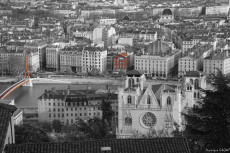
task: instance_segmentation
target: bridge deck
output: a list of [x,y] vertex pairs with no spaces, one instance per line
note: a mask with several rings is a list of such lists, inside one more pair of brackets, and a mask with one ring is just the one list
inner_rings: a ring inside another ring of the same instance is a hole
[[12,92],[17,88],[24,84],[25,83],[29,81],[27,80],[22,80],[14,84],[8,88],[0,95],[0,99],[4,99],[5,98]]

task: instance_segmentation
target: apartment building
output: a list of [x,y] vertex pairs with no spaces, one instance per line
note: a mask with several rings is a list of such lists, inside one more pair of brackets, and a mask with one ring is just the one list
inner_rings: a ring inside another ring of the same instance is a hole
[[11,41],[7,42],[5,46],[6,46],[7,50],[15,50],[15,51],[19,50],[23,50],[24,48],[25,42],[14,41]]
[[70,73],[81,73],[82,71],[82,50],[77,48],[72,48],[74,47],[70,48],[71,47],[67,48],[66,48],[60,51],[60,72],[65,73],[65,72]]
[[60,70],[60,52],[64,47],[64,46],[58,43],[54,43],[52,44],[47,46],[46,49],[46,69],[52,71],[56,71]]
[[93,32],[91,31],[80,30],[76,30],[76,32],[74,32],[74,35],[77,37],[81,37],[86,38],[90,40],[93,40]]
[[103,45],[104,47],[105,48],[106,48],[113,45],[114,43],[115,45],[115,40],[114,38],[116,33],[115,28],[111,27],[98,27],[94,29],[93,32],[93,43],[98,45],[99,44]]
[[151,77],[161,77],[166,78],[172,70],[173,67],[177,64],[179,59],[181,56],[181,51],[177,50],[170,54],[152,55],[145,54],[141,55],[136,55],[134,59],[135,66],[134,67],[135,70],[140,70],[144,71],[145,74]]
[[203,67],[202,62],[200,58],[192,55],[190,55],[185,57],[184,57],[180,59],[179,58],[178,67],[178,77],[185,77],[183,76],[187,73],[185,72],[194,71],[200,71],[202,67]]
[[66,16],[67,17],[71,17],[75,16],[77,12],[75,11],[77,10],[65,9],[58,9],[54,10],[54,12],[55,13]]
[[134,42],[139,40],[142,39],[146,41],[153,41],[157,40],[157,31],[143,30],[129,30],[127,31],[126,31],[122,33],[122,37],[129,37],[133,38],[133,40]]
[[204,58],[208,57],[211,53],[213,50],[213,45],[209,44],[205,44],[207,45],[202,45],[195,47],[193,47],[189,53],[185,53],[188,55],[184,57],[180,59],[179,58],[178,67],[178,77],[184,77],[186,73],[186,72],[193,71],[202,71],[203,69],[203,64]]
[[107,56],[107,71],[110,71],[110,73],[113,69],[113,57],[116,56],[116,53],[111,52],[113,53],[108,53]]
[[46,49],[47,43],[43,41],[38,41],[40,42],[26,43],[24,46],[25,50],[26,48],[27,53],[34,52],[32,53],[38,52],[39,56],[39,64],[40,68],[39,66],[40,69],[44,69],[46,65]]
[[224,52],[220,53],[214,53],[211,55],[205,58],[204,59],[203,68],[203,72],[208,75],[211,74],[217,74],[217,73],[219,69],[222,73],[222,74],[226,75],[230,73],[230,58],[228,54],[229,54],[228,52],[230,51],[226,50]]
[[196,35],[194,36],[193,36],[189,38],[184,38],[182,41],[182,53],[184,54],[189,50],[191,49],[199,43],[202,45],[212,44],[210,45],[212,45],[214,50],[216,49],[217,41],[214,37],[213,39],[213,36],[207,35],[208,36],[204,35],[206,36],[200,35],[202,36]]
[[120,37],[118,40],[118,44],[122,45],[126,45],[133,46],[133,38],[131,37]]
[[197,41],[193,41],[193,39],[191,38],[186,38],[182,40],[182,53],[185,54],[188,50],[189,49],[193,48],[198,42]]
[[11,74],[18,75],[22,73],[24,71],[25,67],[25,59],[24,52],[23,48],[22,50],[16,49],[18,50],[9,50],[5,47],[1,47],[0,50],[0,72],[2,75]]
[[112,18],[102,18],[104,19],[99,19],[99,24],[102,25],[111,25],[116,24],[117,21],[115,17],[114,19]]
[[117,54],[117,55],[113,57],[113,71],[116,72],[122,72],[126,73],[128,69],[129,69],[131,65],[130,64],[130,57],[127,53],[123,52],[124,53]]
[[99,71],[99,73],[103,73],[106,69],[107,65],[107,50],[103,49],[104,48],[94,47],[84,47],[82,51],[82,72],[85,73],[92,71],[94,69],[98,69]]
[[[106,98],[108,95],[107,91],[104,91],[100,89],[96,90],[70,90],[69,86],[67,90],[55,90],[54,88],[50,90],[45,90],[45,91],[38,99],[38,120],[42,122],[46,121],[51,123],[55,119],[59,120],[64,124],[73,124],[77,122],[79,118],[80,119],[86,120],[90,118],[97,117],[102,117],[102,110],[101,112],[100,107],[102,100],[102,98]],[[113,110],[115,111],[115,115],[113,119],[112,120],[112,125],[116,125],[114,126],[115,128],[117,124],[118,106],[118,98],[117,94],[111,93],[109,93],[109,99],[112,103],[111,105]]]
[[40,67],[39,54],[39,52],[38,51],[34,51],[30,50],[31,51],[26,51],[27,57],[27,65],[28,71],[32,72],[36,72],[39,71]]

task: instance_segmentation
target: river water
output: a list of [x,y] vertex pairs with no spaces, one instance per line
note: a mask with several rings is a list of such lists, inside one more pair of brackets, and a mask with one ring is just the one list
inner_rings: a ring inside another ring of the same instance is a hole
[[[106,88],[106,84],[88,84],[90,85],[85,84],[67,84],[59,83],[61,84],[55,83],[51,83],[53,84],[33,84],[33,87],[24,87],[22,86],[17,89],[9,95],[6,99],[14,99],[15,101],[15,105],[18,107],[37,107],[37,98],[41,96],[44,92],[46,90],[48,90],[54,87],[57,90],[66,90],[68,87],[70,85],[70,89],[73,90],[83,90],[88,88],[93,89],[101,89],[105,90]],[[1,93],[11,85],[9,84],[0,84],[0,93]],[[109,88],[114,90],[117,89],[118,86],[114,85],[109,85]]]

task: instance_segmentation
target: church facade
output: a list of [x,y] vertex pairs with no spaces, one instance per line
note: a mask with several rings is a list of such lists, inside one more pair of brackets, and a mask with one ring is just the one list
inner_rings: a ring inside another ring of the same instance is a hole
[[[118,127],[116,131],[117,138],[131,138],[135,137],[139,135],[148,135],[152,131],[165,130],[171,135],[174,129],[174,122],[181,126],[182,122],[181,112],[186,108],[186,102],[189,102],[186,97],[187,91],[183,91],[184,89],[184,85],[178,85],[166,83],[152,83],[146,82],[145,76],[141,71],[133,70],[126,73],[126,81],[125,88],[118,88]],[[188,95],[194,95],[193,93],[198,91],[193,89],[193,85],[188,84],[191,86],[191,91],[190,90],[187,92],[193,92]],[[197,100],[197,98],[193,98],[193,100]],[[199,80],[203,81],[202,79]]]

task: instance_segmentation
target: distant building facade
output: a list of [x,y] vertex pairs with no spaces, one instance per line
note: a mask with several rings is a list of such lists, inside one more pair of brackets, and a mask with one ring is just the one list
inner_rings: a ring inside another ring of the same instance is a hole
[[107,50],[103,49],[104,48],[92,47],[84,47],[82,51],[82,71],[83,73],[87,73],[93,70],[94,69],[96,69],[100,72],[98,73],[102,73],[106,71],[107,63]]
[[60,70],[60,53],[61,49],[65,48],[58,43],[53,43],[55,44],[48,45],[46,48],[46,68],[47,70],[56,71]]
[[113,57],[113,71],[116,72],[122,72],[126,73],[126,72],[130,67],[131,66],[130,63],[131,65],[130,60],[130,56],[126,53],[122,52],[124,53],[117,54],[117,55]]
[[63,73],[82,73],[82,51],[80,50],[70,48],[68,49],[64,49],[60,51],[60,71]]
[[32,43],[27,43],[24,45],[24,49],[25,48],[27,52],[38,52],[39,54],[39,63],[40,69],[44,69],[46,65],[46,48],[47,44],[44,42],[34,42]]
[[[52,89],[47,91],[47,89],[38,99],[38,120],[42,122],[46,121],[51,123],[55,119],[59,120],[64,124],[70,125],[74,124],[80,119],[86,120],[90,118],[97,117],[101,118],[102,116],[102,110],[101,112],[100,107],[102,100],[102,98],[106,98],[108,93],[103,91],[104,90],[87,90],[89,89],[83,90],[70,90],[70,88],[66,89],[68,90],[58,90]],[[118,106],[117,98],[117,94],[109,93],[110,100],[112,103],[112,107],[115,112],[115,116],[112,120],[112,124],[116,127],[117,119],[117,104]]]

